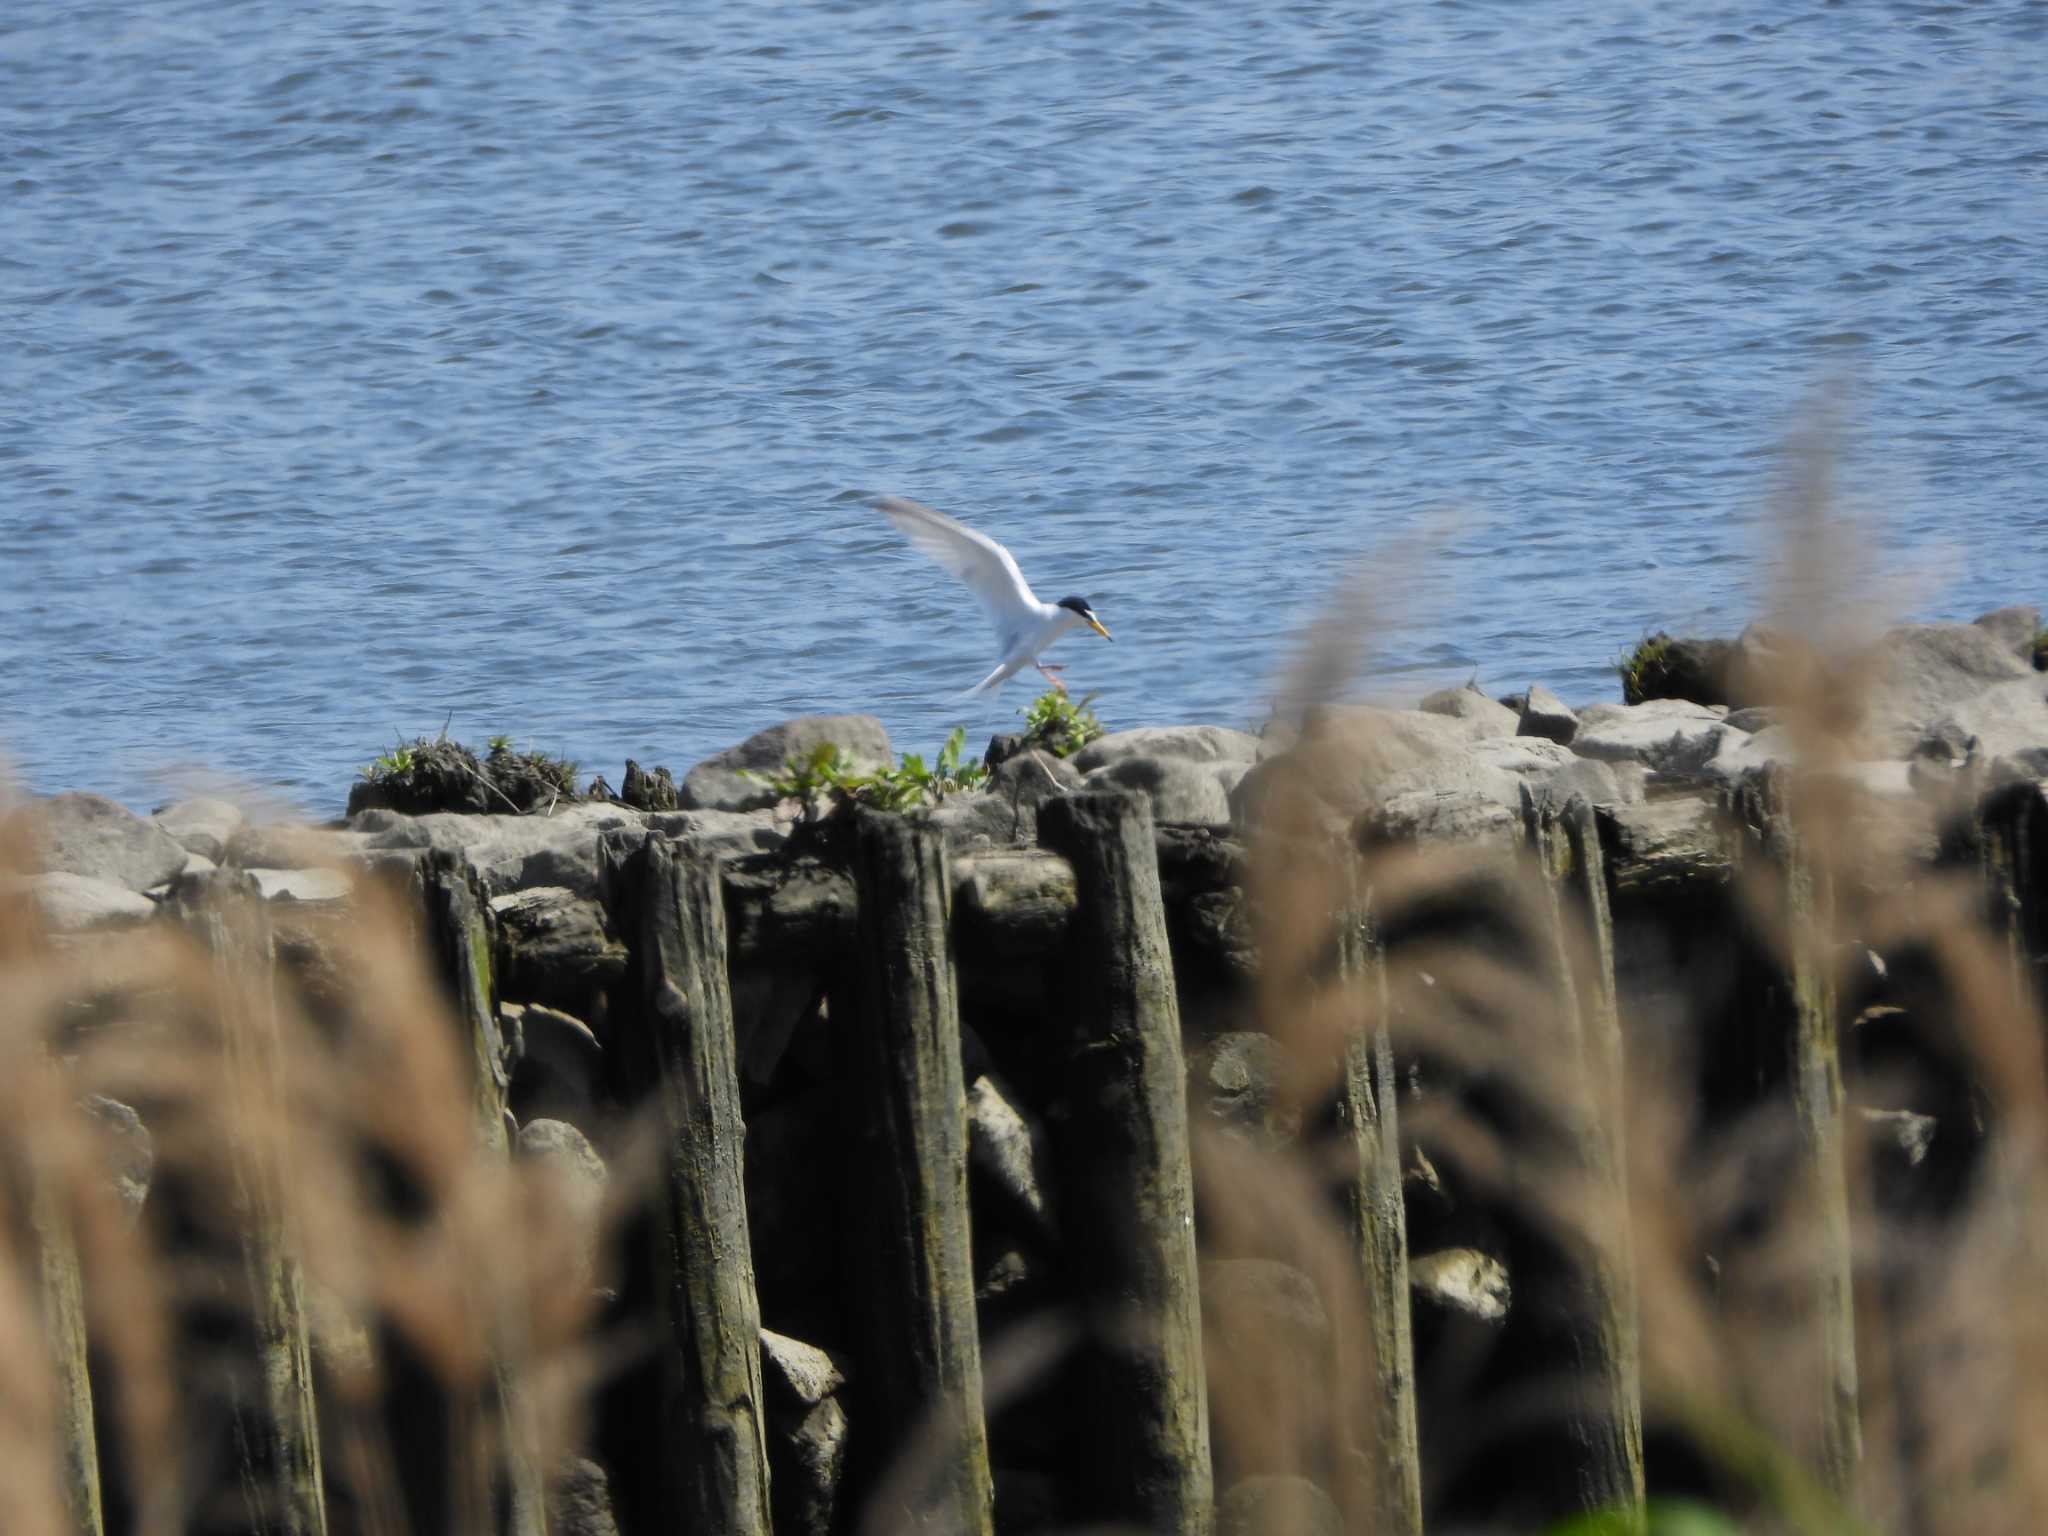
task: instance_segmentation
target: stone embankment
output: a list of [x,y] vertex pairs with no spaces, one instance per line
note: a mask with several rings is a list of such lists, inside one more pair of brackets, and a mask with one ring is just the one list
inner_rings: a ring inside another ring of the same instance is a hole
[[[1338,1093],[1358,1140],[1355,1214],[1377,1350],[1387,1365],[1371,1413],[1387,1469],[1361,1491],[1346,1471],[1264,1463],[1244,1437],[1211,1449],[1199,1382],[1205,1337],[1212,1390],[1242,1337],[1259,1372],[1293,1361],[1303,1379],[1338,1344],[1347,1310],[1298,1268],[1255,1252],[1177,1249],[1173,1214],[1215,1219],[1187,1205],[1188,1127],[1270,1151],[1308,1136],[1265,993],[1290,884],[1256,868],[1262,848],[1430,848],[1532,859],[1545,900],[1516,922],[1586,925],[1596,937],[1585,963],[1539,932],[1505,959],[1569,1003],[1579,1056],[1619,1073],[1629,1030],[1714,996],[1713,1019],[1769,1032],[1800,1070],[1734,1086],[1702,1075],[1714,1113],[1741,1113],[1746,1093],[1791,1092],[1810,1164],[1840,1155],[1842,1105],[1797,1098],[1836,1069],[1834,1028],[1740,918],[1736,871],[1762,862],[1799,869],[1776,787],[1791,768],[1813,767],[1874,817],[1912,868],[1966,859],[1998,881],[2019,926],[2041,923],[2040,870],[2010,850],[2042,835],[2039,780],[2048,772],[2048,679],[2034,669],[2037,616],[2009,609],[1974,624],[1900,628],[1817,688],[1814,660],[1756,631],[1692,668],[1720,698],[1567,705],[1541,685],[1505,701],[1449,689],[1408,710],[1335,704],[1263,736],[1206,724],[1118,730],[1067,758],[999,741],[987,785],[906,817],[781,804],[762,778],[828,741],[864,769],[895,761],[886,732],[867,716],[810,716],[783,723],[689,770],[666,810],[570,799],[524,815],[362,809],[334,826],[256,824],[225,801],[187,800],[144,818],[88,794],[23,805],[39,868],[13,878],[63,943],[117,942],[210,871],[241,872],[281,927],[346,912],[364,878],[410,882],[459,913],[467,888],[490,959],[479,996],[517,1154],[556,1160],[599,1188],[627,1117],[661,1103],[683,1141],[702,1105],[744,1127],[743,1185],[726,1192],[752,1260],[744,1294],[682,1260],[710,1313],[742,1319],[727,1365],[764,1423],[704,1429],[726,1454],[758,1437],[773,1477],[742,1460],[711,1481],[732,1501],[772,1486],[774,1530],[826,1534],[878,1484],[889,1426],[971,1400],[940,1494],[963,1528],[1033,1528],[1051,1520],[1113,1518],[1256,1530],[1276,1510],[1317,1530],[1366,1499],[1389,1531],[1421,1528],[1414,1379],[1436,1350],[1454,1356],[1492,1329],[1532,1380],[1564,1358],[1592,1371],[1591,1407],[1553,1440],[1533,1439],[1493,1469],[1539,1509],[1630,1500],[1643,1490],[1641,1409],[1627,1268],[1599,1245],[1564,1259],[1456,1183],[1456,1153],[1400,1143],[1393,1123],[1396,1071],[1412,1093],[1461,1092],[1469,1079],[1377,1029]],[[1099,1285],[1159,1308],[1158,1357],[1086,1394],[1038,1392],[983,1426],[978,1349],[1017,1322],[1077,1306]],[[675,1492],[637,1455],[631,1403],[599,1413],[592,1457],[555,1476],[581,1510],[617,1497],[628,1530],[673,1513]],[[1859,1104],[1857,1126],[1919,1169],[1943,1106]],[[1074,1401],[1114,1404],[1144,1478],[1075,1447]],[[871,1265],[847,1232],[847,1167],[912,1202],[874,1205],[885,1252]],[[1070,1036],[1076,1011],[1104,1020],[1129,1079],[1094,1078]],[[1335,964],[1392,971],[1405,930],[1382,912]],[[1564,1263],[1592,1314],[1570,1321],[1517,1307]],[[672,1057],[661,1041],[729,1015],[729,1059]],[[1603,1125],[1567,1120],[1560,1141],[1584,1169],[1612,1168]],[[883,1058],[848,1045],[849,1020],[882,1011],[899,1025]],[[1898,1017],[1880,964],[1841,1005]],[[1834,710],[1825,763],[1793,701]],[[1834,1365],[1854,1342],[1839,1315],[1817,1322]],[[1126,1273],[1101,1258],[1114,1230],[1140,1246]],[[1503,1507],[1456,1491],[1439,1496],[1456,1516]],[[1851,1455],[1836,1391],[1827,1456]],[[754,1529],[744,1511],[696,1503],[723,1528]],[[960,1148],[943,1136],[946,1103],[964,1117]],[[1418,926],[1439,940],[1457,900]],[[1371,905],[1339,882],[1316,899]],[[940,1176],[964,1148],[964,1184]]]

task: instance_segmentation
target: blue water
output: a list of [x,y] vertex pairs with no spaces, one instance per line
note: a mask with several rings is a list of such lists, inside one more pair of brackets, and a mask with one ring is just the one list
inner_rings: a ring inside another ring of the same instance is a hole
[[1067,639],[1055,655],[1111,722],[1261,719],[1293,638],[1344,573],[1371,586],[1377,625],[1361,665],[1384,685],[1549,683],[1570,698],[1611,695],[1610,658],[1652,625],[1733,631],[1768,592],[1779,444],[1803,401],[1830,378],[1844,390],[1843,494],[1909,610],[1958,616],[2048,593],[2048,6],[2022,3],[1790,5],[977,3],[357,3],[11,0],[0,27],[0,744],[35,788],[89,787],[146,805],[200,767],[326,810],[394,732],[510,733],[612,775],[627,754],[677,767],[795,710],[866,709],[927,752],[956,720],[982,737],[1029,699],[1022,680],[994,704],[950,698],[994,662],[980,619],[864,505],[885,490],[932,502],[1008,540],[1045,597],[1086,593],[1118,637]]

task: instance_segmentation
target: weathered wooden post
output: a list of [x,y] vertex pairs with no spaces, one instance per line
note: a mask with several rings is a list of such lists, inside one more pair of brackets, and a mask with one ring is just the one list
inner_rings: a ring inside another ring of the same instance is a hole
[[661,1408],[674,1520],[679,1528],[741,1536],[771,1536],[759,1315],[742,1178],[742,1124],[729,982],[724,897],[716,859],[701,848],[653,834],[620,866],[620,903],[637,978],[642,1049],[650,1055],[666,1141],[665,1178],[655,1256],[656,1292],[663,1309]]
[[1544,876],[1544,910],[1556,979],[1555,1012],[1564,1035],[1559,1105],[1573,1173],[1583,1180],[1581,1203],[1585,1218],[1574,1243],[1576,1310],[1571,1322],[1584,1391],[1574,1395],[1569,1430],[1581,1456],[1575,1475],[1580,1501],[1588,1510],[1607,1510],[1640,1527],[1645,1496],[1639,1334],[1623,1120],[1623,1046],[1615,988],[1613,932],[1603,857],[1591,805],[1576,797],[1559,812],[1537,806],[1526,784],[1521,791],[1524,829]]
[[223,871],[179,880],[172,911],[208,950],[215,987],[222,1059],[222,1096],[229,1107],[232,1173],[243,1282],[253,1336],[257,1395],[252,1401],[237,1391],[232,1407],[240,1488],[251,1531],[292,1536],[319,1536],[327,1530],[318,1429],[300,1263],[291,1245],[280,1144],[287,1111],[283,1048],[276,1002],[274,938],[261,898],[248,876]]
[[967,1122],[949,908],[950,880],[941,832],[901,816],[868,812],[859,819],[856,864],[863,998],[853,1053],[855,1096],[861,1115],[878,1119],[878,1154],[858,1172],[873,1214],[866,1297],[872,1322],[868,1352],[879,1423],[904,1436],[929,1438],[931,1461],[907,1496],[917,1522],[966,1536],[986,1536],[992,1529],[992,1487],[983,1404],[967,1195]]
[[1379,1536],[1419,1536],[1423,1528],[1406,1219],[1399,1145],[1397,1086],[1391,1043],[1385,961],[1367,895],[1357,890],[1355,856],[1346,851],[1351,899],[1338,917],[1341,982],[1357,996],[1361,1023],[1348,1040],[1339,1106],[1351,1133],[1357,1163],[1350,1187],[1354,1237],[1371,1333],[1373,1380],[1363,1423],[1373,1439],[1368,1462],[1373,1482],[1366,1495]]
[[[429,941],[437,958],[471,1070],[471,1113],[475,1136],[487,1155],[509,1156],[506,1114],[507,1072],[497,1018],[489,911],[473,870],[459,854],[443,850],[430,853],[420,866]],[[472,1418],[479,1405],[457,1403],[453,1439],[457,1464],[450,1469],[458,1529],[482,1531],[495,1525],[492,1471],[481,1453],[488,1442],[497,1440],[509,1499],[508,1526],[513,1536],[544,1536],[546,1525],[545,1474],[525,1398],[499,1357],[492,1366],[493,1412],[504,1428],[501,1436],[482,1435]],[[489,1329],[496,1346],[512,1343],[503,1334],[520,1320],[501,1316]]]
[[1846,1502],[1852,1498],[1862,1454],[1849,1207],[1845,1162],[1844,1097],[1839,1058],[1836,984],[1832,942],[1834,900],[1830,872],[1816,866],[1786,806],[1783,778],[1773,774],[1743,785],[1733,796],[1734,810],[1753,834],[1759,851],[1774,861],[1782,893],[1782,939],[1787,951],[1789,1087],[1798,1138],[1800,1178],[1813,1253],[1812,1277],[1818,1368],[1812,1408],[1821,1477],[1830,1491]]
[[1065,857],[1074,869],[1078,901],[1068,937],[1073,1018],[1064,1073],[1065,1114],[1055,1133],[1068,1250],[1094,1317],[1094,1388],[1086,1410],[1094,1424],[1090,1517],[1194,1536],[1210,1531],[1214,1514],[1183,1053],[1149,802],[1128,794],[1084,792],[1051,800],[1040,809],[1039,841]]
[[79,1254],[49,1169],[31,1168],[30,1215],[39,1268],[41,1315],[50,1357],[64,1473],[64,1492],[74,1531],[81,1536],[99,1536],[104,1527],[92,1390],[87,1368],[87,1335]]

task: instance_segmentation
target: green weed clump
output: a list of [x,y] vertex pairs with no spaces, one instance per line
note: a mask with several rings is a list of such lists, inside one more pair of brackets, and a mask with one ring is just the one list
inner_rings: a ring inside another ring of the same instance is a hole
[[948,795],[982,789],[988,781],[988,770],[980,763],[961,761],[966,737],[964,725],[955,727],[929,767],[921,755],[907,752],[897,766],[859,774],[837,743],[821,743],[805,757],[787,759],[781,775],[746,774],[774,792],[779,800],[794,800],[802,807],[806,821],[834,813],[853,803],[896,813],[941,803]]
[[1026,745],[1063,758],[1071,756],[1105,733],[1105,728],[1090,707],[1098,695],[1090,694],[1075,702],[1063,690],[1053,689],[1041,695],[1024,712]]
[[1656,695],[1654,691],[1669,664],[1672,641],[1669,635],[1661,631],[1645,638],[1616,662],[1616,669],[1622,686],[1624,702],[1631,705],[1638,704]]
[[543,751],[514,751],[510,735],[491,736],[484,756],[442,732],[440,736],[399,743],[359,771],[360,779],[350,792],[348,813],[381,807],[413,815],[440,811],[467,813],[545,813],[561,802],[577,800],[578,764]]

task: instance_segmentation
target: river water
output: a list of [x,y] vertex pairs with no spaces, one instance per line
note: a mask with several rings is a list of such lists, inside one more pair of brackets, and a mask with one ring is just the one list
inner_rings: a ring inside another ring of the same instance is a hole
[[356,3],[12,0],[0,20],[0,745],[33,788],[94,788],[143,806],[210,775],[331,811],[357,768],[400,733],[510,734],[616,776],[626,754],[676,767],[798,710],[867,709],[927,753],[957,721],[979,741],[1030,698],[1022,679],[994,701],[953,698],[995,660],[979,617],[865,505],[883,491],[924,499],[1007,540],[1044,597],[1087,594],[1118,639],[1068,638],[1054,654],[1111,723],[1261,720],[1296,636],[1340,583],[1360,585],[1376,619],[1357,666],[1383,692],[1465,680],[1611,697],[1611,658],[1654,625],[1732,633],[1769,593],[1781,441],[1816,389],[1840,397],[1839,498],[1898,612],[1956,617],[2048,593],[2048,6],[2021,3],[1828,5],[988,3]]

